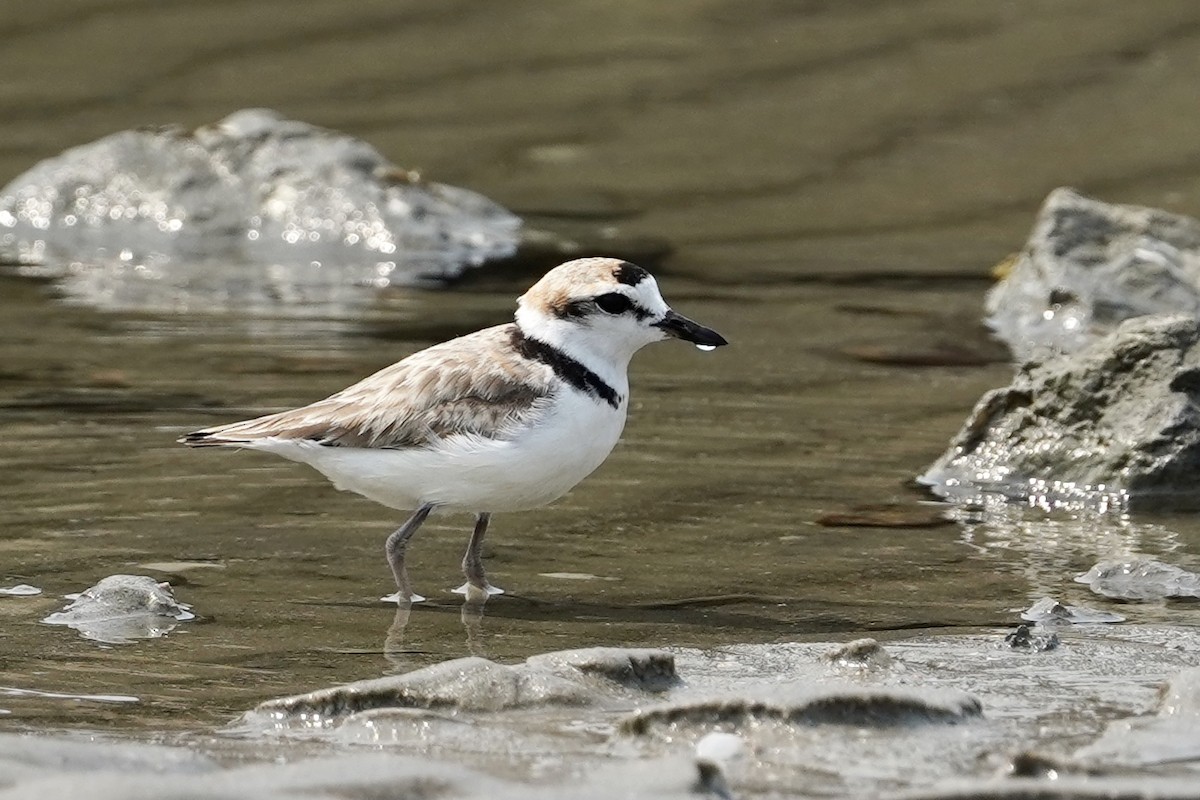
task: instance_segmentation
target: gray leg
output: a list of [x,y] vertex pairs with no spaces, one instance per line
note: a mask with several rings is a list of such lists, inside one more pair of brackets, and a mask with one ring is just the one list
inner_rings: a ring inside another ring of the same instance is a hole
[[462,570],[468,581],[455,592],[469,596],[473,594],[480,594],[485,599],[489,595],[504,593],[501,589],[491,586],[486,580],[481,553],[482,545],[490,520],[490,512],[480,512],[477,516],[476,523],[462,563]]
[[405,552],[408,541],[416,532],[434,508],[434,504],[428,503],[419,507],[408,520],[388,537],[385,546],[385,552],[397,586],[397,599],[404,600],[422,599],[413,595],[408,580],[405,567]]
[[480,512],[477,517],[473,532],[466,552],[463,559],[462,566],[464,575],[470,584],[481,589],[486,588],[486,579],[481,555],[482,543],[490,521],[490,514],[486,512]]

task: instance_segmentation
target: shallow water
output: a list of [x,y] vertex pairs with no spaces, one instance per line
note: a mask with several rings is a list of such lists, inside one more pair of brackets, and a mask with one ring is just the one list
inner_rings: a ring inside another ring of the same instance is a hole
[[[359,319],[253,319],[235,316],[110,314],[60,302],[53,285],[0,273],[0,586],[29,583],[46,590],[38,597],[0,597],[0,686],[59,694],[137,696],[137,704],[0,693],[5,727],[205,731],[266,697],[402,670],[469,653],[503,660],[590,644],[705,646],[1009,625],[1039,596],[1110,609],[1071,579],[1101,558],[1140,553],[1195,570],[1200,564],[1200,525],[1193,517],[1077,519],[1018,513],[923,528],[823,526],[817,519],[858,505],[897,502],[918,513],[925,497],[907,483],[938,455],[980,394],[1009,376],[977,322],[991,266],[1020,245],[1044,192],[1065,182],[1117,199],[1197,214],[1194,89],[1198,11],[1191,2],[1157,3],[1153,16],[1122,2],[853,4],[633,4],[618,14],[578,2],[549,14],[538,4],[362,3],[351,20],[340,3],[167,5],[111,1],[66,8],[12,6],[0,62],[0,183],[45,156],[119,128],[172,121],[195,125],[256,104],[365,137],[399,163],[484,193],[518,211],[569,217],[671,242],[676,252],[655,270],[668,301],[734,342],[713,354],[664,343],[635,358],[631,417],[622,445],[595,475],[550,509],[495,518],[486,553],[490,577],[509,592],[465,618],[454,594],[469,518],[433,518],[414,541],[409,568],[416,590],[432,598],[403,619],[377,599],[391,588],[381,546],[397,515],[331,488],[307,468],[249,453],[191,452],[173,443],[183,431],[314,400],[429,343],[510,318],[514,299],[534,277],[515,268],[476,275],[452,291],[388,291]],[[74,593],[115,572],[168,579],[199,616],[162,639],[109,647],[37,622]],[[1122,606],[1130,621],[1195,626],[1197,606],[1177,602]]]

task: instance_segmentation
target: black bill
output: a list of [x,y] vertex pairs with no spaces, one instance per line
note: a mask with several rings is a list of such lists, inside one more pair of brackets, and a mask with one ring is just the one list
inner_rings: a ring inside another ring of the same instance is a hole
[[669,309],[664,318],[653,325],[673,337],[709,348],[727,345],[728,341],[716,331],[705,327]]

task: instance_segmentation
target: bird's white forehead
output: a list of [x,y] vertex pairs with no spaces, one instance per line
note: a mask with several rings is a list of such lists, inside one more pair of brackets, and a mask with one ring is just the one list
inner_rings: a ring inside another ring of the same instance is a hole
[[647,271],[629,262],[614,258],[596,257],[573,260],[553,268],[520,298],[521,306],[537,308],[552,312],[566,307],[573,301],[616,291],[657,301],[654,306],[662,303],[655,280]]

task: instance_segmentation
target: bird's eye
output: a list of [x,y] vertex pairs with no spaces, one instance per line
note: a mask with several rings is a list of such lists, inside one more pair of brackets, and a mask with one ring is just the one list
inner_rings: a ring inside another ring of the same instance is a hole
[[623,294],[617,293],[608,293],[597,297],[595,301],[598,307],[606,313],[615,315],[623,313],[630,310],[633,305],[631,300]]

